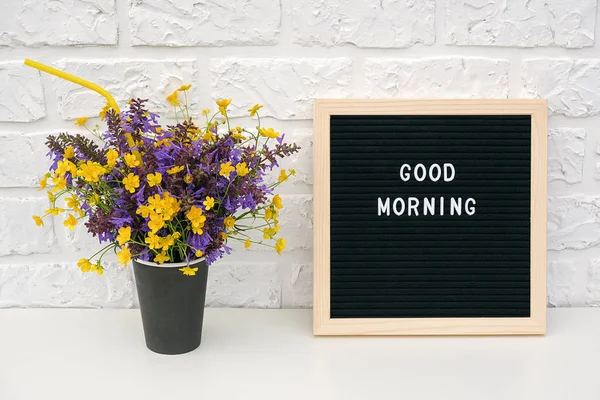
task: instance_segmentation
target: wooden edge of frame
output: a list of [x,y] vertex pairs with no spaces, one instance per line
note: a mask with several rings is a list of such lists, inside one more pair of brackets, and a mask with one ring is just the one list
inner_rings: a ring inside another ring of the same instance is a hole
[[[314,165],[314,238],[313,335],[538,335],[546,333],[546,247],[547,189],[547,99],[493,99],[489,100],[473,99],[446,100],[366,99],[317,99],[314,103],[313,137]],[[531,154],[531,241],[530,245],[531,285],[531,315],[527,318],[372,318],[330,319],[330,158],[330,115],[453,115],[532,115]]]

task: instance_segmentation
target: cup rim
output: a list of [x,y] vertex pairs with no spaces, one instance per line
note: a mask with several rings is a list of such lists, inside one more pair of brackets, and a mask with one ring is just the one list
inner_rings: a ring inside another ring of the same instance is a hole
[[203,261],[205,261],[205,257],[200,257],[202,258],[195,259],[191,261],[187,261],[175,263],[166,263],[160,264],[150,261],[143,260],[139,259],[135,259],[135,262],[147,266],[161,268],[179,268],[194,265]]

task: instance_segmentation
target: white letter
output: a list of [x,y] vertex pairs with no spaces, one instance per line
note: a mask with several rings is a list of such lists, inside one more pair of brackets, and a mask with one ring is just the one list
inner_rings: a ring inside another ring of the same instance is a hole
[[428,211],[430,215],[435,215],[435,198],[433,197],[431,198],[424,198],[424,215],[428,215]]
[[440,215],[443,216],[444,214],[444,197],[441,197],[440,200]]
[[390,214],[390,201],[389,197],[387,198],[386,199],[384,204],[379,196],[378,201],[378,216],[380,216],[383,214],[381,213],[386,213],[388,217]]
[[[418,182],[422,182],[425,178],[426,174],[426,169],[423,164],[420,163],[415,166],[414,173],[415,178]],[[422,175],[419,179],[418,173],[418,170],[421,169],[422,171]]]
[[[455,171],[454,166],[450,163],[444,163],[444,180],[445,182],[449,182],[453,180],[455,176]],[[448,176],[448,169],[450,169],[452,173],[451,177]]]
[[[465,210],[468,215],[471,216],[475,213],[475,207],[476,201],[472,198],[468,198],[465,202]],[[472,203],[472,206],[469,205],[469,203]]]
[[453,196],[451,199],[450,215],[454,215],[454,214],[456,210],[457,215],[461,215],[462,209],[462,198],[458,198],[458,202]]
[[406,182],[410,179],[410,175],[407,171],[406,173],[403,172],[405,168],[408,168],[409,173],[411,169],[410,165],[406,164],[403,164],[400,169],[400,176],[403,181]]
[[[440,179],[441,175],[441,167],[436,163],[437,164],[432,164],[429,169],[429,177],[431,181],[436,182]],[[433,173],[433,170],[436,169],[437,169],[437,175],[434,179]]]
[[[405,209],[405,204],[403,199],[401,198],[396,198],[393,203],[393,210],[396,215],[399,216],[403,214]],[[400,202],[402,207],[400,212],[398,212],[397,207],[397,203]]]
[[414,211],[414,215],[417,216],[419,215],[417,208],[419,204],[419,200],[417,198],[413,197],[409,197],[408,200],[408,215],[411,216],[411,210]]

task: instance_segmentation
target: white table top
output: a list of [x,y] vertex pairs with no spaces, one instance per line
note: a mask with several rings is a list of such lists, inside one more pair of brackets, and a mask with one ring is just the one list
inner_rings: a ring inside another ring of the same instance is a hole
[[306,310],[206,309],[202,344],[198,350],[181,356],[165,356],[152,353],[145,348],[139,310],[0,309],[0,400],[68,400],[263,399],[436,399],[571,400],[600,399],[600,309],[550,309],[548,319],[548,335],[541,337],[312,337],[312,311]]

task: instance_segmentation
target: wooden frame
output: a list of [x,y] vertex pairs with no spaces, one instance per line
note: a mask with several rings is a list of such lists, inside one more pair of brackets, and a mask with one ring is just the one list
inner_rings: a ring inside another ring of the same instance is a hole
[[[318,99],[314,105],[314,310],[314,335],[523,335],[544,334],[546,329],[546,273],[547,153],[547,100],[369,100],[359,99]],[[330,115],[503,115],[532,115],[531,147],[531,237],[530,246],[531,284],[531,312],[528,318],[364,318],[330,319]]]

